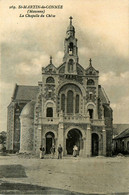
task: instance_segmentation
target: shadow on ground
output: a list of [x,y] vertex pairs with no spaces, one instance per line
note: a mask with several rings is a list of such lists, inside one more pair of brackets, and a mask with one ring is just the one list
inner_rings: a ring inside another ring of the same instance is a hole
[[4,178],[2,177],[7,178],[16,178],[27,177],[25,172],[25,168],[21,165],[0,165],[0,178]]
[[48,194],[61,195],[85,195],[85,193],[71,192],[67,190],[59,189],[55,188],[45,187],[34,185],[29,184],[15,183],[2,183],[0,186],[0,194],[46,194],[44,195]]
[[[3,182],[2,184],[1,182],[0,189],[0,194],[37,194],[54,195],[93,195],[91,194],[81,193],[77,192],[73,192],[66,190],[54,188],[38,186],[36,185],[27,184],[17,183],[9,183]],[[114,193],[114,195],[128,195],[128,193]],[[95,194],[94,192],[94,195],[101,195],[99,194]],[[100,194],[102,195],[102,193]]]

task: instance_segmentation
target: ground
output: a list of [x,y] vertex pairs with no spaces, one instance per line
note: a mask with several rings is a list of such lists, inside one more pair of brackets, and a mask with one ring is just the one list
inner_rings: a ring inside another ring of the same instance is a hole
[[79,194],[113,194],[111,193],[120,194],[129,194],[129,157],[113,157],[111,158],[101,157],[83,158],[65,157],[62,159],[51,159],[47,157],[45,159],[41,159],[16,155],[10,155],[8,156],[0,156],[0,194],[6,193],[17,194],[25,193],[30,194],[66,194],[72,194],[70,195]]

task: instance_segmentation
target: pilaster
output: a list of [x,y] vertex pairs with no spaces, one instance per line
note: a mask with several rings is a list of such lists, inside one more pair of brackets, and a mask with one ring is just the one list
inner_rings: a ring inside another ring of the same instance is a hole
[[90,124],[87,125],[86,138],[86,157],[90,157],[91,155],[91,128]]
[[106,132],[105,125],[102,130],[103,140],[103,156],[106,156]]

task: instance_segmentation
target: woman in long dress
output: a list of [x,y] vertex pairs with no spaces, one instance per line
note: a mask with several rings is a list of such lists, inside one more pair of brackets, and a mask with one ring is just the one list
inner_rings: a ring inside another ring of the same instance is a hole
[[77,155],[78,147],[75,145],[74,144],[73,151],[73,156],[76,157]]

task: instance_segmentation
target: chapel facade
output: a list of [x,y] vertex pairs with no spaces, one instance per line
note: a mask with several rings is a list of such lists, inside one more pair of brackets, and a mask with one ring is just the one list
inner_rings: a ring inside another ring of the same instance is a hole
[[78,146],[78,155],[87,157],[100,155],[107,156],[111,156],[112,134],[112,123],[113,119],[112,114],[112,110],[110,106],[110,102],[104,90],[99,83],[99,72],[93,67],[91,58],[89,62],[89,66],[85,69],[79,63],[77,40],[75,36],[75,29],[72,23],[72,17],[70,17],[70,23],[67,29],[64,44],[64,52],[63,63],[58,67],[55,66],[52,61],[52,57],[50,57],[50,63],[46,67],[42,67],[42,81],[38,82],[38,86],[30,86],[16,85],[15,87],[13,96],[11,102],[8,107],[7,146],[7,150],[24,153],[39,153],[39,149],[41,145],[45,147],[46,154],[49,154],[52,146],[54,144],[56,149],[60,143],[63,148],[63,155],[72,155],[74,145]]

